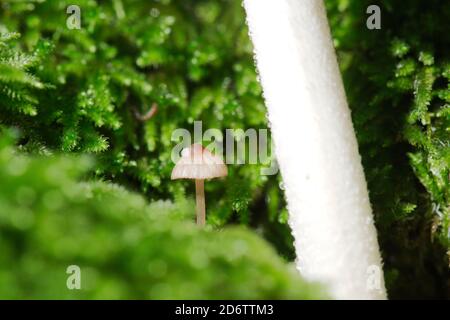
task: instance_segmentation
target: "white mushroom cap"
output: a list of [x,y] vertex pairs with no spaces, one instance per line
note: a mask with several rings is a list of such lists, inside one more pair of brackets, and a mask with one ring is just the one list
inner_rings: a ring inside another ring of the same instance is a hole
[[209,179],[219,177],[227,176],[227,168],[221,157],[215,155],[201,145],[199,144],[194,144],[182,151],[182,156],[174,168],[171,175],[171,179]]

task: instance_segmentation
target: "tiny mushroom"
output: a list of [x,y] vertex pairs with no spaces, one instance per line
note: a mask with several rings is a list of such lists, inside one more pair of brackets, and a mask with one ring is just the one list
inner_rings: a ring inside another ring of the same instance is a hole
[[180,160],[176,164],[172,172],[171,179],[194,179],[196,187],[196,204],[197,224],[202,226],[205,225],[205,206],[204,183],[204,179],[209,179],[226,176],[227,174],[227,168],[221,157],[213,154],[201,145],[196,143],[187,148],[183,149]]

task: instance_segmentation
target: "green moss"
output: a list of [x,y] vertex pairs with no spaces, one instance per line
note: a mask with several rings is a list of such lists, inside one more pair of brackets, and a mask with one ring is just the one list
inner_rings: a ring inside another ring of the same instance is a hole
[[[142,193],[150,200],[179,198],[193,193],[192,184],[185,181],[168,182],[173,165],[170,155],[175,142],[170,140],[174,129],[183,127],[193,132],[193,120],[202,120],[204,128],[233,129],[266,128],[265,109],[256,75],[242,7],[239,1],[145,1],[121,0],[99,4],[95,1],[76,1],[81,10],[81,30],[71,30],[66,27],[66,9],[70,1],[39,1],[25,5],[19,1],[5,4],[0,15],[0,33],[5,35],[1,45],[0,55],[5,56],[7,51],[31,62],[15,66],[15,77],[28,77],[23,79],[0,78],[0,84],[6,88],[0,91],[0,123],[20,128],[23,134],[22,147],[33,151],[46,149],[51,152],[92,153],[99,155],[94,175],[99,178],[114,181]],[[269,224],[267,209],[252,211],[251,206],[266,208],[261,190],[277,189],[276,177],[260,177],[260,165],[230,166],[230,178],[223,182],[213,181],[207,185],[208,201],[218,204],[209,208],[208,217],[212,225],[221,226],[233,220],[261,225],[268,234],[273,228],[289,234],[286,224]],[[156,115],[147,121],[140,121],[138,116],[146,113],[155,102],[158,107]],[[7,32],[20,32],[22,37],[5,41],[13,35]],[[4,68],[12,68],[9,59],[2,60]],[[282,250],[292,256],[292,245]],[[271,214],[276,216],[282,207],[281,203]]]
[[[450,42],[443,27],[450,18],[450,7],[439,1],[411,1],[407,3],[395,1],[343,1],[327,2],[333,35],[337,47],[347,93],[370,192],[370,197],[376,218],[390,298],[449,297],[449,284],[444,280],[449,277],[450,253],[449,215],[450,211],[450,126],[449,107],[448,50]],[[365,25],[368,15],[364,12],[369,4],[378,4],[381,9],[382,30],[368,30]]]
[[[253,233],[243,227],[226,228],[220,232],[199,228],[192,222],[194,215],[192,201],[171,202],[167,201],[157,201],[149,204],[139,195],[133,194],[118,186],[101,182],[78,183],[75,179],[93,164],[88,158],[56,157],[41,156],[32,159],[15,153],[4,136],[0,141],[0,248],[0,298],[7,299],[30,298],[46,299],[50,298],[75,299],[87,298],[104,299],[114,298],[133,299],[139,298],[180,299],[308,299],[325,297],[320,289],[301,280],[292,265],[286,265],[270,246]],[[81,270],[81,290],[68,290],[66,268],[71,265],[78,265]]]
[[[170,182],[172,131],[177,128],[193,129],[193,120],[203,120],[203,128],[262,128],[268,126],[240,0],[174,0],[154,1],[118,0],[107,3],[89,0],[76,1],[81,9],[81,30],[69,30],[66,25],[68,1],[40,1],[14,2],[0,1],[0,125],[18,127],[22,134],[17,146],[30,154],[88,153],[96,157],[96,164],[82,178],[113,182],[140,193],[149,201],[169,200],[179,204],[193,193],[193,184],[185,181]],[[449,117],[449,39],[445,29],[450,17],[450,7],[437,0],[411,0],[406,3],[399,1],[340,0],[326,2],[330,23],[360,148],[384,260],[388,290],[391,298],[448,298],[449,258],[450,164]],[[286,223],[286,210],[278,176],[265,178],[259,174],[259,165],[229,166],[230,176],[224,180],[207,183],[208,223],[218,229],[227,224],[245,224],[256,230],[269,240],[283,257],[293,259],[292,238]],[[378,4],[381,9],[381,30],[366,29],[367,5]],[[148,121],[138,120],[154,103],[158,106],[158,113]]]

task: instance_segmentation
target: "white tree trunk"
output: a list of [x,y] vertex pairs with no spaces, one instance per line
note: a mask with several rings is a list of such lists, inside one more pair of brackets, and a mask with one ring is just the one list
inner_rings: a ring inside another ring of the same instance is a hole
[[305,278],[322,282],[329,286],[332,296],[339,299],[386,299],[380,254],[363,170],[351,119],[322,0],[244,0],[250,33],[255,49],[257,64],[268,110],[277,157],[284,183],[289,212],[289,221],[295,240],[298,268]]

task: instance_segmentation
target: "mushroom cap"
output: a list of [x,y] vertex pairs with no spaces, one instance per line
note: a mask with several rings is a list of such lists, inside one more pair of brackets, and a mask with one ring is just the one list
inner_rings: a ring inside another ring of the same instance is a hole
[[177,179],[209,179],[219,177],[227,176],[227,168],[221,157],[214,155],[200,144],[194,144],[189,147],[182,150],[182,156],[175,166],[172,172],[171,177],[172,180]]

